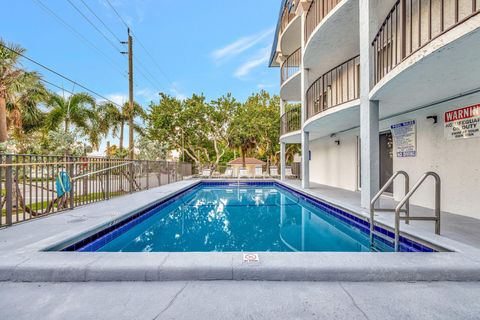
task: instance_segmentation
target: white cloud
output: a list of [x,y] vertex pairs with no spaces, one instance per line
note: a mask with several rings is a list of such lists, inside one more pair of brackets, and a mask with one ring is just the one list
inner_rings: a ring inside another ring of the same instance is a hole
[[[107,98],[117,104],[121,106],[122,105],[127,101],[128,101],[128,96],[127,94],[117,93],[112,93],[114,94],[109,94],[105,96]],[[105,101],[103,100],[99,100],[99,102]]]
[[157,101],[159,96],[158,97],[158,92],[154,90],[148,88],[144,88],[144,89],[137,90],[135,93],[136,96],[142,98],[147,101],[149,102],[152,101]]
[[260,90],[274,87],[274,85],[269,83],[259,83],[257,86],[258,90],[259,88]]
[[243,37],[238,39],[222,48],[215,50],[211,53],[212,58],[218,63],[222,60],[235,56],[251,48],[265,39],[269,38],[273,33],[275,29],[271,28],[260,33]]
[[179,82],[175,81],[171,83],[170,93],[174,95],[176,99],[183,100],[187,99],[187,95],[183,93],[180,92],[178,88],[179,86]]
[[270,56],[269,47],[266,47],[259,50],[256,55],[239,66],[236,70],[234,74],[235,77],[240,78],[247,76],[252,70],[264,64],[268,63],[269,58]]

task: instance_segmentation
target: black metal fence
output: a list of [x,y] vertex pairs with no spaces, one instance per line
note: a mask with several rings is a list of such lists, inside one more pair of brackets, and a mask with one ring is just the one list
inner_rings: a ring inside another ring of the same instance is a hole
[[91,203],[105,200],[126,194],[144,190],[182,180],[192,176],[192,164],[186,163],[162,161],[130,160],[90,157],[51,156],[37,155],[0,154],[0,202],[1,206],[0,227],[6,226]]
[[280,119],[280,135],[284,135],[291,132],[300,130],[301,126],[301,107],[299,106],[290,109],[283,114]]
[[329,71],[317,79],[309,88],[306,95],[307,105],[307,119],[315,115],[328,109],[339,105],[359,98],[360,90],[360,57],[356,56]]
[[301,47],[294,52],[282,63],[281,68],[281,85],[285,82],[298,72],[300,71],[300,67],[302,58],[302,54]]
[[380,28],[372,43],[374,58],[374,84],[378,83],[382,78],[404,60],[439,36],[451,29],[467,20],[480,12],[480,0],[397,0]]

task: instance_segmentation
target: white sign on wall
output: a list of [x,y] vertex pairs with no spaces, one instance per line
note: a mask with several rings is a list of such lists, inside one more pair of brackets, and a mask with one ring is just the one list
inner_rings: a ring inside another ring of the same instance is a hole
[[416,157],[416,123],[415,119],[410,121],[403,122],[391,126],[391,130],[394,141],[395,147],[396,157]]
[[458,109],[445,112],[444,117],[445,124],[444,131],[444,135],[448,140],[470,138],[476,137],[480,137],[480,104],[470,106]]

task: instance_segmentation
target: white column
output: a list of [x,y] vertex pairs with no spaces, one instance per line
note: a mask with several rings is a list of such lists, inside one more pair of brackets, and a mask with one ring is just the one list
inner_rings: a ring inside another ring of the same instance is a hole
[[[302,128],[301,133],[301,149],[302,155],[301,162],[302,188],[307,189],[310,187],[309,162],[309,132],[306,132],[303,127],[306,120],[306,93],[308,86],[308,69],[305,68],[303,60],[303,55],[302,53],[301,72],[301,124]],[[303,10],[301,18],[301,30],[305,30],[306,26],[306,1],[302,2]],[[305,47],[305,39],[302,31],[301,40],[301,49],[303,54]]]
[[[280,142],[280,176],[282,181],[286,180],[285,179],[285,175],[286,157],[286,144],[282,142]],[[282,116],[285,112],[285,102],[282,98],[280,101],[280,116]]]
[[375,18],[374,11],[376,0],[360,0],[360,62],[360,127],[361,149],[361,206],[364,208],[369,208],[371,199],[379,190],[379,102],[369,100],[369,94],[372,82],[373,68],[373,63],[370,40],[374,32],[375,24],[371,18]]
[[301,168],[302,172],[302,188],[307,189],[311,186],[310,185],[309,180],[310,182],[309,173],[309,132],[306,132],[302,130],[302,134],[301,138],[302,148]]

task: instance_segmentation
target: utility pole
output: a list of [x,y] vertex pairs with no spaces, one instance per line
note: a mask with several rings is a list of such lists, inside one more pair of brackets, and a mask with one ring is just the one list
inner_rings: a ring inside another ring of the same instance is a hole
[[128,65],[129,73],[128,71],[129,79],[129,114],[128,112],[129,117],[128,121],[129,129],[129,158],[133,160],[134,156],[134,132],[133,128],[134,112],[134,108],[133,75],[133,42],[132,37],[130,32],[130,28],[128,28],[128,42],[121,42],[128,45],[128,52],[120,52],[123,54],[128,54],[128,61],[129,67]]
[[[133,125],[134,112],[133,91],[133,43],[132,37],[130,32],[130,28],[127,29],[128,35],[128,43],[122,42],[122,44],[128,44],[128,52],[122,52],[122,54],[128,54],[129,72],[129,110],[128,114],[129,134],[129,148],[128,152],[130,161],[134,159],[134,148]],[[130,193],[134,192],[134,171],[133,162],[131,162],[129,166]]]

